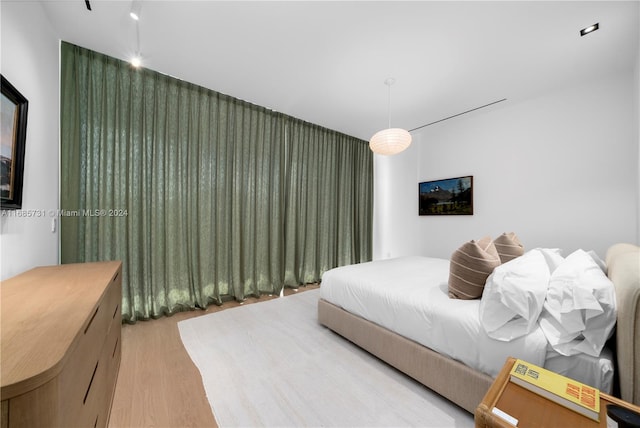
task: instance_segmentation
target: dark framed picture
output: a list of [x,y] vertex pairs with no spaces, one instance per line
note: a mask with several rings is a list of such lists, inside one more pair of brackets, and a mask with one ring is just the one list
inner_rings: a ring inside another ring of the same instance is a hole
[[424,182],[419,183],[419,215],[473,215],[473,176],[460,177]]
[[22,205],[22,194],[27,121],[28,101],[5,77],[0,75],[1,79],[0,122],[1,126],[0,133],[0,209],[20,209]]

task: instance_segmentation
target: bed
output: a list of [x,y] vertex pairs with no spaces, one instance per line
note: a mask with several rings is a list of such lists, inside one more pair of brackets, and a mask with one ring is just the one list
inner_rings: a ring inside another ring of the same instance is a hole
[[[614,378],[617,374],[621,399],[640,405],[640,251],[640,247],[629,244],[616,244],[607,251],[604,268],[615,289],[615,333],[609,342],[616,345],[604,347],[594,356],[578,352],[556,352],[537,324],[527,333],[511,340],[501,341],[488,337],[477,321],[482,299],[472,300],[450,299],[447,294],[447,280],[449,272],[449,260],[419,257],[407,257],[372,262],[332,269],[323,275],[317,318],[320,323],[420,382],[473,414],[508,356],[514,356],[582,380],[606,392],[614,392]],[[426,283],[434,284],[429,287],[419,286]]]

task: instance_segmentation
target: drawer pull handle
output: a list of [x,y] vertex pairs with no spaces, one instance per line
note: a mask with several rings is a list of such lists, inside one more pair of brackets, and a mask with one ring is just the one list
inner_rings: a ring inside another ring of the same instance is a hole
[[95,311],[90,320],[87,326],[84,331],[84,334],[86,334],[90,327],[98,312],[100,308],[99,306],[98,307]]
[[116,272],[115,276],[113,277],[112,282],[115,282],[118,277],[120,272]]
[[112,357],[112,358],[114,357],[118,346],[119,340],[120,339],[117,339],[113,350]]
[[117,305],[113,314],[112,319],[115,318],[116,315],[119,307],[119,305]]
[[89,393],[98,367],[99,362],[98,360],[95,367],[89,384],[84,397],[83,401],[83,405],[85,404]]
[[94,428],[96,428],[98,425],[99,414],[98,416],[97,414],[96,419],[94,424]]

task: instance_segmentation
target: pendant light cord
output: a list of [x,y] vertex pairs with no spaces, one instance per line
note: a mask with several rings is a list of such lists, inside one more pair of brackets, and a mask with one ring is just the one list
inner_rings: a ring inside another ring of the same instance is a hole
[[384,82],[388,87],[388,127],[390,130],[391,126],[391,111],[390,107],[391,103],[391,85],[395,84],[395,79],[391,77],[388,77]]
[[391,98],[391,84],[393,83],[389,83],[388,86],[388,127],[390,130],[391,126],[391,112],[390,108]]
[[139,21],[135,21],[136,29],[136,55],[139,56],[140,54],[140,38]]

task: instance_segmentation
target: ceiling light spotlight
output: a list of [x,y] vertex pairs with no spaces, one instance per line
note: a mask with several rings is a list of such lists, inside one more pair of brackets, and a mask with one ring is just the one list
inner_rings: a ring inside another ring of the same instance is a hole
[[141,59],[139,55],[135,55],[131,60],[130,62],[133,67],[136,68],[140,68],[142,63]]
[[394,155],[403,151],[411,144],[412,138],[409,132],[400,128],[391,128],[390,101],[391,85],[395,83],[395,79],[391,78],[387,78],[384,83],[389,87],[388,106],[389,127],[374,134],[370,140],[369,147],[375,153],[383,155]]
[[130,17],[136,21],[138,21],[140,18],[141,4],[141,0],[133,0],[130,12]]
[[580,31],[580,35],[583,36],[584,36],[599,29],[599,23],[596,23],[592,25],[581,30]]

